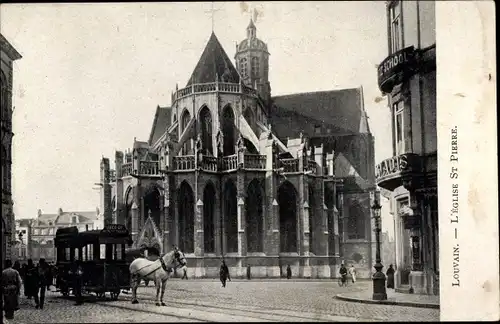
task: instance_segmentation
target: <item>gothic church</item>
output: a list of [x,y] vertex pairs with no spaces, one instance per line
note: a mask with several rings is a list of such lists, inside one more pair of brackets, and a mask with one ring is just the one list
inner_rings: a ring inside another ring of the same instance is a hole
[[364,107],[362,88],[272,96],[269,80],[269,54],[267,45],[257,37],[255,24],[251,21],[247,29],[246,38],[237,45],[234,65],[213,32],[186,86],[173,92],[170,107],[157,107],[148,141],[134,141],[131,149],[115,152],[114,168],[107,157],[101,160],[101,201],[105,222],[125,224],[133,234],[134,246],[155,254],[166,252],[175,244],[187,255],[190,277],[217,277],[221,258],[225,259],[233,277],[246,275],[248,266],[252,277],[280,277],[289,264],[294,277],[328,278],[337,276],[340,263],[355,264],[361,277],[369,277],[374,256],[370,205],[375,186],[374,173],[374,145]]

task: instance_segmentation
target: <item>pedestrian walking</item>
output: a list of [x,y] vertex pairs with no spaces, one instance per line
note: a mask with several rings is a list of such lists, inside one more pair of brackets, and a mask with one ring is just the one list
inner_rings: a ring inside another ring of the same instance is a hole
[[222,263],[220,269],[220,278],[222,285],[222,287],[226,287],[226,281],[229,279],[230,282],[231,280],[228,268],[224,260],[222,260]]
[[351,277],[352,283],[355,283],[356,281],[356,275],[357,273],[355,268],[354,265],[351,264],[350,268],[349,269],[349,273]]
[[387,282],[387,288],[391,288],[394,289],[394,275],[395,271],[392,264],[390,264],[390,265],[387,271],[386,270]]
[[36,306],[34,307],[38,308],[43,309],[44,305],[46,291],[48,286],[50,286],[51,277],[49,267],[44,258],[40,258],[37,270],[38,273],[37,278],[38,279],[37,286],[37,290],[34,296]]
[[83,269],[81,265],[81,261],[79,260],[75,260],[73,264],[73,267],[70,273],[72,275],[73,283],[74,294],[76,298],[76,302],[75,305],[82,305],[83,303],[82,289],[83,283]]
[[292,275],[292,271],[290,266],[288,263],[287,267],[286,272],[287,279],[290,279]]
[[21,266],[18,260],[17,259],[14,263],[14,264],[12,268],[20,273],[21,267]]
[[342,262],[339,272],[341,276],[341,284],[345,286],[346,284],[347,286],[347,277],[348,271],[344,264]]
[[20,273],[21,277],[23,281],[24,282],[26,278],[26,273],[27,265],[26,263],[22,265]]
[[21,278],[18,271],[12,268],[12,264],[11,260],[5,260],[5,268],[2,272],[2,278],[1,283],[3,299],[3,309],[5,313],[5,317],[8,319],[14,319],[14,312],[19,309],[19,298],[21,286]]
[[34,266],[33,261],[32,259],[28,259],[26,268],[24,286],[24,292],[25,296],[29,299],[33,298],[37,292],[37,288],[38,278],[37,268]]

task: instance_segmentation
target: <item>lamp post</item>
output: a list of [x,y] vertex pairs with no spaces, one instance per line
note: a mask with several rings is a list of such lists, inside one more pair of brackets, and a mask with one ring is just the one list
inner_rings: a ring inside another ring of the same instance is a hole
[[19,241],[19,242],[18,260],[22,260],[21,259],[23,255],[22,253],[23,247],[23,234],[21,230],[20,231],[18,235]]
[[382,207],[379,202],[379,193],[378,190],[375,194],[375,198],[372,207],[375,226],[376,244],[376,262],[374,266],[376,271],[372,277],[373,283],[373,300],[387,300],[386,285],[385,287],[386,278],[382,270],[383,266],[381,262],[380,249],[381,216],[380,213]]

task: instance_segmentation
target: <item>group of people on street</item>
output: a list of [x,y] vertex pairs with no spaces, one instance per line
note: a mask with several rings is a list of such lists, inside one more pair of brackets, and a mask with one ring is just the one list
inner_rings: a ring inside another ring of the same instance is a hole
[[349,269],[347,269],[343,262],[340,267],[339,272],[341,276],[341,282],[343,285],[347,285],[348,275],[350,276],[352,283],[355,283],[356,281],[357,271],[353,264],[350,265]]
[[27,260],[29,261],[22,268],[17,260],[13,266],[11,260],[6,260],[2,274],[3,307],[6,319],[13,319],[15,311],[19,309],[19,299],[21,291],[21,287],[24,286],[24,294],[29,299],[34,299],[36,308],[43,309],[45,298],[45,292],[53,283],[54,273],[51,266],[46,262],[44,258],[41,258],[35,267],[32,259]]
[[[355,283],[356,279],[356,271],[355,266],[351,264],[350,268],[348,270],[342,262],[339,272],[341,276],[341,281],[343,285],[347,285],[348,275],[352,278],[351,279],[352,283]],[[392,264],[391,264],[386,272],[387,288],[391,288],[393,289],[395,288],[394,279],[395,270]]]

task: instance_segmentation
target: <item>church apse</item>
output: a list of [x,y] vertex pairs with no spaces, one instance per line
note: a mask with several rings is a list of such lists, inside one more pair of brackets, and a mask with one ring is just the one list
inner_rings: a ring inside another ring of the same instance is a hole
[[[359,90],[353,89],[295,94],[271,97],[268,79],[268,59],[267,46],[252,34],[236,48],[239,74],[213,33],[186,87],[172,93],[170,107],[157,107],[149,142],[134,141],[134,154],[126,153],[123,165],[116,162],[117,180],[123,182],[118,201],[117,221],[135,232],[134,242],[144,243],[144,234],[153,229],[157,238],[149,239],[149,247],[160,238],[163,252],[169,251],[174,243],[185,253],[189,263],[188,277],[217,277],[220,258],[224,258],[235,277],[244,276],[246,267],[251,267],[252,277],[280,277],[280,264],[290,263],[294,267],[300,267],[297,276],[325,278],[336,275],[338,262],[358,251],[369,264],[370,220],[354,216],[348,225],[349,215],[369,215],[363,203],[359,211],[350,210],[349,198],[364,195],[370,188],[361,164],[366,161],[368,171],[373,166],[369,154],[373,150],[371,141],[357,145],[347,145],[359,131]],[[149,192],[148,183],[160,184],[160,189]],[[316,149],[304,154],[308,147],[306,140],[313,144]],[[365,239],[349,239],[348,234],[358,237],[365,233]],[[322,121],[321,127],[316,127],[316,121]]]

